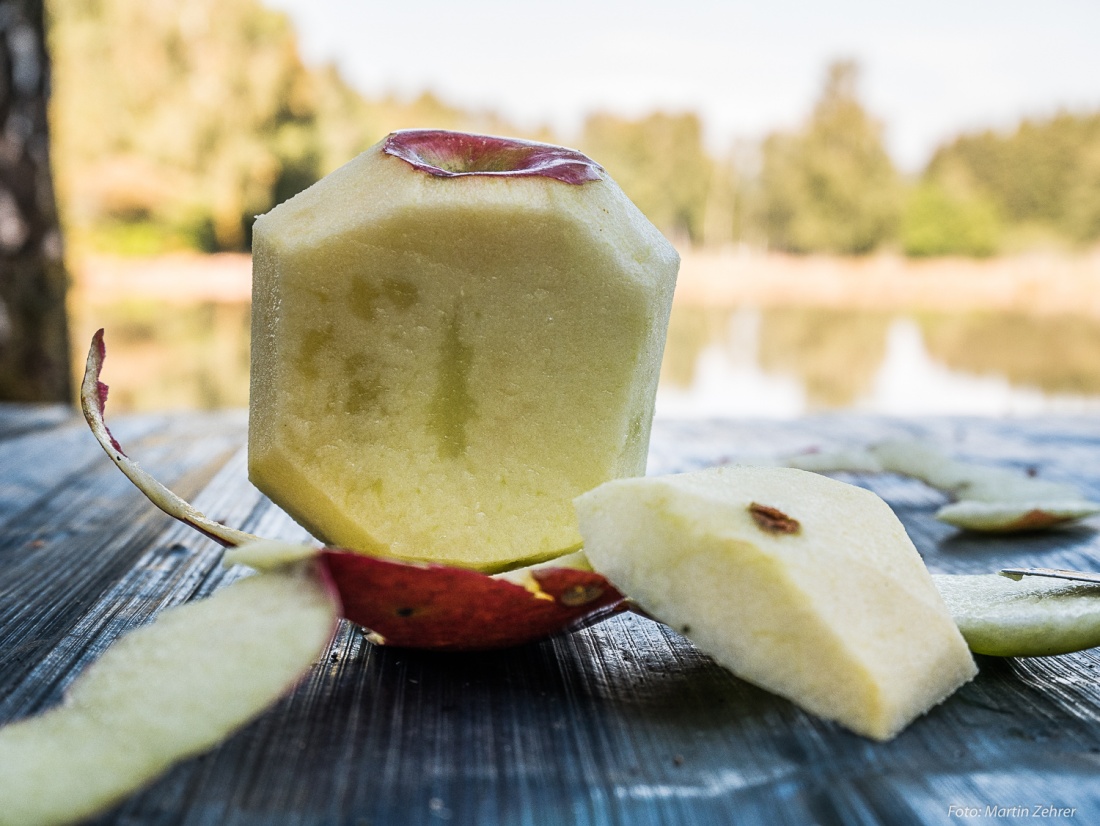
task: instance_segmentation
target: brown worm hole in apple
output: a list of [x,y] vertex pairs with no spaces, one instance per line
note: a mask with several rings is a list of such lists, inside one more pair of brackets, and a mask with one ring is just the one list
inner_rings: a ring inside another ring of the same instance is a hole
[[399,130],[387,136],[382,151],[408,163],[419,170],[438,177],[479,176],[520,177],[536,176],[549,178],[576,185],[603,178],[603,168],[579,151],[531,141],[437,130]]
[[[541,567],[528,572],[534,587],[529,588],[504,579],[448,565],[407,563],[335,548],[303,549],[299,553],[318,557],[324,572],[338,592],[342,607],[342,616],[381,637],[389,646],[454,651],[488,650],[519,645],[592,624],[630,608],[625,598],[599,573],[571,568]],[[229,549],[263,541],[260,537],[214,522],[150,475],[127,455],[106,426],[105,410],[109,387],[100,380],[106,352],[102,329],[93,337],[81,390],[82,409],[91,430],[109,457],[150,501],[167,514]]]

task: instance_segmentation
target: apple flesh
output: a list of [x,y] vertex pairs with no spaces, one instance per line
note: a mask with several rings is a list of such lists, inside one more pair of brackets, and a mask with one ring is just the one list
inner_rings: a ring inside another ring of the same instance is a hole
[[322,656],[336,627],[340,603],[316,563],[303,563],[238,581],[204,600],[165,610],[153,623],[122,636],[72,684],[62,704],[41,714],[0,728],[0,824],[28,826],[74,822],[99,812],[143,786],[178,761],[211,748],[274,703]]
[[807,710],[874,739],[887,740],[975,675],[976,667],[921,558],[890,508],[871,492],[811,473],[788,468],[724,467],[673,476],[611,481],[576,499],[576,508],[591,563],[646,611],[684,633],[703,650],[743,679],[786,697]]
[[989,533],[1012,533],[1050,528],[1100,513],[1100,504],[1086,499],[1074,486],[1031,477],[1008,469],[990,467],[954,460],[924,442],[892,440],[864,449],[846,449],[798,454],[787,460],[789,466],[821,473],[838,471],[859,472],[891,472],[915,478],[950,495],[956,500],[940,508],[935,517],[941,521],[966,530]]
[[998,656],[1049,656],[1083,650],[1100,645],[1100,585],[1038,577],[1025,577],[1019,580],[996,574],[976,575],[937,575],[933,578],[964,638],[974,653]]
[[249,432],[249,474],[256,486],[326,544],[402,559],[497,571],[552,558],[581,545],[570,500],[608,479],[642,474],[645,470],[653,404],[678,262],[677,253],[597,165],[578,152],[536,143],[432,130],[397,132],[310,188],[257,219],[254,231],[252,373]]
[[374,642],[403,647],[450,650],[481,650],[520,645],[588,625],[628,607],[622,595],[602,576],[591,571],[584,560],[562,559],[560,567],[543,566],[512,572],[507,579],[442,565],[411,564],[332,548],[322,549],[267,540],[214,522],[159,482],[127,455],[104,421],[108,386],[99,380],[106,355],[102,329],[93,337],[81,390],[82,409],[92,431],[109,457],[152,502],[168,514],[231,550],[226,555],[226,564],[241,563],[260,570],[276,570],[300,560],[317,560],[338,591],[346,618],[371,630]]

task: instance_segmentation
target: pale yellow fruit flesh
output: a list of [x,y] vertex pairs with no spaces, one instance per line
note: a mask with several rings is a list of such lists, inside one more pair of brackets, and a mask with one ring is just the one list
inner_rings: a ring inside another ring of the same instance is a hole
[[930,445],[917,441],[895,441],[883,442],[867,450],[855,448],[795,455],[786,460],[788,466],[823,473],[838,471],[861,472],[892,472],[914,477],[959,499],[944,506],[935,513],[937,519],[963,529],[991,533],[1009,533],[1050,528],[1100,513],[1100,503],[1089,501],[1073,486],[1031,477],[1009,469],[985,466],[953,460]]
[[557,556],[580,546],[571,499],[608,479],[644,473],[656,386],[678,261],[676,253],[609,179],[577,185],[536,178],[434,178],[375,148],[256,222],[254,248],[253,364],[249,456],[251,480],[316,536],[329,544],[402,558],[495,570]]
[[998,656],[1041,656],[1068,653],[1100,645],[1100,585],[1040,577],[1025,577],[1018,581],[996,574],[979,575],[936,575],[934,579],[964,637],[974,652]]
[[[790,699],[807,710],[871,738],[888,739],[975,675],[976,667],[921,558],[890,508],[871,492],[811,473],[788,468],[728,467],[672,476],[610,482],[575,500],[586,552],[593,566],[650,613],[687,635],[704,651],[740,677]],[[776,532],[760,525],[750,510],[754,504],[773,508],[798,522],[797,533]]]
[[335,628],[339,610],[336,601],[319,577],[304,569],[262,574],[234,583],[205,600],[166,610],[154,623],[122,636],[73,683],[62,704],[38,716],[0,728],[0,824],[14,826],[71,823],[104,809],[155,778],[175,762],[211,748],[277,700],[321,656]]

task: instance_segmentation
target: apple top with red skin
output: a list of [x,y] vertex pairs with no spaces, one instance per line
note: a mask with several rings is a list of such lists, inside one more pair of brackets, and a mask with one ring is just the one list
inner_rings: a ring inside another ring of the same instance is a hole
[[518,139],[432,129],[413,129],[393,132],[387,137],[382,148],[385,153],[401,159],[420,171],[439,177],[480,176],[509,177],[544,177],[575,185],[603,179],[604,171],[597,163],[578,151],[554,145]]

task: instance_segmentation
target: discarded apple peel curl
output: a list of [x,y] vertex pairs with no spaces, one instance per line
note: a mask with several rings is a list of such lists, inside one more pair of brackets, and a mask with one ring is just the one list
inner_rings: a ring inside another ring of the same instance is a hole
[[1072,485],[1055,483],[1023,475],[1013,471],[954,460],[923,442],[892,440],[865,449],[847,449],[799,454],[788,459],[786,463],[791,467],[823,473],[842,471],[855,472],[891,472],[915,478],[952,496],[956,501],[943,506],[936,513],[937,519],[960,528],[977,532],[1006,533],[1038,530],[1065,524],[1100,513],[1100,503],[1088,500]]
[[318,559],[339,592],[344,617],[372,631],[372,640],[394,646],[455,651],[485,650],[519,645],[583,627],[627,609],[626,599],[601,575],[585,568],[542,565],[496,577],[446,565],[406,563],[338,549],[272,542],[211,520],[146,472],[126,454],[105,423],[105,407],[109,387],[99,380],[106,354],[102,329],[93,337],[81,390],[81,407],[93,433],[114,464],[162,511],[228,548],[238,548],[225,559],[268,571],[312,556]]

